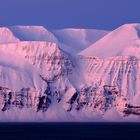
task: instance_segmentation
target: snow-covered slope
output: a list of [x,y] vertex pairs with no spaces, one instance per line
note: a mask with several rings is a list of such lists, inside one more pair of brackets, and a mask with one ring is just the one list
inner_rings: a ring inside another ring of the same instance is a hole
[[[79,70],[81,70],[81,77],[83,77],[83,84],[87,87],[92,87],[96,89],[95,91],[98,92],[99,90],[102,94],[106,92],[106,88],[110,93],[111,90],[111,96],[112,94],[116,95],[117,93],[117,100],[115,100],[115,108],[122,111],[126,114],[133,114],[138,115],[139,113],[139,108],[140,102],[138,97],[140,96],[139,87],[140,82],[139,71],[140,73],[139,66],[140,68],[139,60],[140,56],[139,53],[140,41],[139,37],[140,25],[138,24],[126,24],[111,32],[91,46],[83,51],[79,53],[78,60]],[[114,94],[113,90],[115,90]]]
[[[140,82],[140,76],[139,49],[140,43],[139,39],[140,35],[140,24],[130,24],[128,25],[124,25],[113,31],[107,34],[107,32],[95,30],[73,29],[56,30],[50,32],[43,27],[37,26],[15,26],[5,30],[1,39],[3,41],[0,45],[0,107],[2,111],[0,111],[0,120],[21,120],[44,121],[48,120],[55,121],[87,121],[112,120],[112,116],[115,120],[122,121],[132,116],[139,117],[140,113],[140,90],[139,86]],[[74,57],[70,57],[70,55],[74,55],[83,49],[86,49]],[[103,36],[105,36],[98,41],[96,41]],[[92,45],[88,48],[86,47]]]
[[91,29],[62,29],[60,30],[56,30],[52,31],[54,35],[55,35],[59,42],[59,46],[66,52],[72,55],[74,55],[78,53],[101,38],[108,33],[110,32],[107,31]]
[[57,43],[57,40],[54,35],[45,28],[46,27],[40,26],[11,26],[13,27],[9,27],[9,28],[18,39],[22,41],[44,41]]
[[7,50],[12,53],[15,54],[19,55],[25,58],[30,64],[35,66],[38,70],[43,78],[47,80],[52,80],[59,79],[59,76],[64,76],[69,74],[72,70],[72,64],[68,57],[59,49],[57,44],[55,43],[48,42],[30,41],[25,41],[23,42],[16,43],[4,44],[0,45],[0,51],[5,51]]
[[139,50],[140,44],[140,24],[126,24],[113,31],[108,34],[94,44],[89,47],[80,53],[79,53],[80,55],[91,56],[103,57],[107,57],[124,56],[134,56],[139,57],[140,49]]
[[72,56],[76,54],[98,40],[99,39],[108,33],[108,31],[99,30],[91,29],[70,29],[52,30],[48,31],[45,27],[41,26],[11,26],[13,27],[8,27],[15,37],[22,41],[42,41],[53,42],[58,44],[60,48]]
[[85,82],[86,84],[95,86],[95,85],[99,87],[103,87],[104,85],[113,86],[117,87],[119,91],[120,95],[122,95],[131,99],[133,99],[134,96],[138,94],[140,94],[139,89],[139,84],[140,79],[139,74],[139,59],[135,57],[129,56],[120,56],[116,57],[104,58],[86,57],[81,57],[79,58],[82,74],[83,76],[84,74]]
[[20,89],[24,87],[27,88],[27,87],[34,88],[41,91],[46,87],[43,88],[43,84],[45,84],[45,83],[41,78],[38,71],[33,66],[29,64],[29,62],[24,59],[20,54],[16,53],[16,55],[15,56],[15,52],[11,52],[10,50],[0,50],[0,86],[6,87],[10,88],[10,89],[15,91]]
[[[68,76],[71,72],[73,68],[72,62],[69,59],[58,47],[57,44],[49,42],[29,41],[14,43],[5,44],[1,44],[0,47],[1,57],[0,64],[2,65],[1,70],[1,77],[0,82],[2,99],[1,101],[3,102],[0,107],[1,107],[3,111],[14,108],[21,108],[19,107],[26,108],[26,107],[33,108],[36,112],[41,110],[46,111],[49,106],[52,100],[54,100],[53,103],[58,102],[63,98],[73,94],[75,90],[71,83],[69,81]],[[24,100],[28,100],[28,104],[24,103],[23,104]],[[17,92],[20,94],[13,94]],[[11,91],[7,91],[8,88]],[[28,93],[30,97],[28,99]],[[15,104],[16,101],[19,104]],[[6,100],[4,99],[7,95]]]
[[8,43],[19,42],[19,39],[14,36],[12,31],[5,27],[0,27],[0,44],[4,43]]
[[108,33],[108,31],[99,30],[91,29],[67,29],[53,30],[49,30],[46,28],[42,26],[12,26],[10,27],[1,27],[0,30],[0,43],[15,43],[21,41],[44,41],[56,43],[58,44],[60,48],[68,54],[72,56],[74,56],[81,51],[86,48],[90,45],[95,42],[102,37]]

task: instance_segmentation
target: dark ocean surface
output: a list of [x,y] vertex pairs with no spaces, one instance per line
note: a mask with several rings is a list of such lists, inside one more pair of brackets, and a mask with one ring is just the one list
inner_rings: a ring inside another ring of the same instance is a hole
[[133,140],[140,140],[140,123],[0,123],[0,140],[17,140],[15,139],[22,140],[70,140],[126,140],[124,139]]

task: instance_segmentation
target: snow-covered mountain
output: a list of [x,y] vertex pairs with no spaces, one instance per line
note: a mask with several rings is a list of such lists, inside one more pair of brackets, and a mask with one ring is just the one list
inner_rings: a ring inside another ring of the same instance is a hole
[[139,53],[140,39],[140,24],[125,24],[113,31],[108,34],[101,39],[97,41],[97,42],[93,44],[89,47],[81,52],[80,51],[80,55],[92,56],[103,57],[107,57],[124,56],[134,56],[139,57]]
[[[67,77],[69,73],[71,73],[73,67],[72,63],[66,55],[58,48],[57,44],[53,43],[46,42],[32,41],[25,41],[27,42],[22,42],[5,44],[1,44],[0,46],[0,50],[3,55],[1,57],[2,64],[7,66],[9,68],[5,71],[4,71],[2,66],[2,70],[3,70],[1,73],[2,77],[1,84],[2,87],[7,87],[14,92],[18,91],[19,93],[21,88],[33,88],[40,93],[38,97],[36,98],[39,98],[39,96],[44,96],[44,92],[46,94],[50,94],[51,91],[54,96],[56,96],[56,100],[60,100],[64,93],[66,93],[69,89],[73,88]],[[14,69],[18,73],[10,71],[9,69]],[[34,73],[35,69],[36,71],[34,75]]]
[[12,27],[8,27],[16,38],[17,38],[21,41],[44,41],[57,43],[57,38],[49,31],[44,27],[42,26],[10,26]]
[[0,43],[15,43],[21,41],[45,41],[50,42],[57,43],[61,49],[67,53],[72,56],[74,56],[81,51],[86,48],[90,45],[95,42],[102,37],[108,33],[109,31],[98,30],[92,29],[67,29],[53,30],[49,30],[46,28],[42,26],[12,26],[10,27],[1,27],[0,30]]
[[89,29],[62,29],[60,30],[56,30],[52,31],[52,32],[58,40],[59,44],[60,47],[66,52],[71,55],[75,55],[81,51],[85,49],[92,44],[101,38],[108,33],[110,32],[108,31],[101,30]]
[[20,40],[14,36],[12,31],[9,29],[5,27],[1,27],[0,30],[0,44],[4,43],[8,43],[19,42]]
[[116,121],[139,120],[140,110],[140,89],[139,85],[140,81],[139,59],[140,33],[140,24],[128,24],[122,26],[115,30],[109,33],[101,30],[73,29],[66,29],[50,31],[41,26],[24,26],[2,27],[0,29],[0,106],[1,110],[0,115],[0,120],[23,121],[100,121],[109,120]]
[[128,115],[129,114],[139,114],[140,102],[139,98],[140,94],[139,83],[140,78],[139,75],[139,66],[140,68],[139,59],[139,48],[140,44],[139,43],[140,39],[139,37],[140,29],[140,25],[138,24],[126,24],[111,32],[101,39],[92,45],[90,47],[79,53],[78,60],[80,64],[81,74],[84,78],[85,83],[89,86],[91,86],[95,87],[100,90],[101,89],[107,90],[105,88],[109,89],[109,91],[113,89],[112,88],[116,90],[117,96],[119,98],[124,100],[121,100],[121,105],[118,101],[115,108],[119,108],[119,110],[123,108],[123,112]]

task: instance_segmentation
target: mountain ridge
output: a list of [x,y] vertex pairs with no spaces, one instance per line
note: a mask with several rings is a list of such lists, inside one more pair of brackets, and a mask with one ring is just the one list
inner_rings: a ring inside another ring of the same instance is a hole
[[[11,111],[13,111],[15,116],[19,121],[32,120],[45,121],[49,120],[54,121],[85,121],[110,120],[114,114],[115,121],[139,120],[140,110],[140,104],[139,100],[140,94],[139,89],[140,77],[139,44],[140,46],[139,37],[139,25],[135,24],[127,25],[122,26],[115,30],[109,33],[105,31],[78,29],[68,29],[53,31],[49,31],[45,28],[40,26],[19,26],[11,27],[14,32],[14,34],[5,28],[9,36],[7,41],[7,34],[2,34],[4,39],[0,46],[0,109],[1,107],[0,116],[1,118],[13,121]],[[19,111],[23,115],[18,115]],[[17,39],[14,35],[18,34]]]
[[[80,53],[78,54],[81,55],[95,56],[102,57],[116,56],[127,55],[128,57],[130,54],[131,56],[131,51],[136,52],[136,50],[139,51],[139,49],[138,49],[140,44],[139,43],[139,34],[140,24],[125,24],[111,32],[105,36],[89,47]],[[133,56],[135,54],[133,53],[132,53]],[[104,50],[105,48],[105,52]],[[138,56],[137,54],[136,56]]]

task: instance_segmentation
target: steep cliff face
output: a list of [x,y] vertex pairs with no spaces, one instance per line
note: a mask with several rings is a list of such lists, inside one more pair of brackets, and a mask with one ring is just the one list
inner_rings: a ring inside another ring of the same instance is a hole
[[23,42],[11,44],[5,44],[0,46],[0,50],[4,50],[3,51],[7,49],[12,53],[14,53],[18,54],[26,59],[30,64],[35,66],[38,70],[43,79],[51,83],[57,82],[55,83],[57,83],[55,88],[59,89],[63,89],[62,88],[65,82],[68,82],[67,78],[70,73],[72,72],[73,66],[72,62],[70,60],[67,55],[64,54],[58,47],[55,43],[41,42],[37,42],[33,41],[35,42]]
[[118,96],[119,98],[119,93],[116,87],[110,86],[103,86],[103,87],[99,89],[99,87],[89,86],[88,88],[88,86],[79,90],[72,96],[71,97],[66,103],[67,111],[75,110],[79,111],[80,110],[85,110],[83,109],[89,110],[95,112],[99,112],[103,114],[109,109],[113,108],[111,107],[116,107],[117,105],[116,100]]
[[77,60],[77,64],[74,69],[72,74],[72,78],[73,77],[77,78],[77,72],[75,72],[76,69],[81,72],[78,75],[79,79],[78,84],[76,84],[72,82],[75,86],[75,88],[64,101],[64,108],[69,112],[74,111],[74,110],[78,112],[85,112],[90,111],[95,113],[96,114],[97,112],[103,115],[109,110],[113,109],[121,113],[122,117],[124,116],[135,115],[139,115],[140,113],[140,107],[139,96],[140,98],[139,89],[139,59],[135,57],[128,56],[124,56],[105,58],[92,57],[78,56]]
[[139,74],[139,68],[140,62],[139,64],[139,59],[135,57],[126,57],[105,58],[87,57],[80,57],[79,59],[80,67],[82,70],[82,75],[84,75],[85,80],[89,86],[90,85],[97,86],[98,88],[102,87],[106,85],[108,86],[112,86],[117,87],[119,95],[123,96],[129,99],[130,99],[130,103],[135,97],[135,96],[139,95],[139,83],[140,79]]
[[8,88],[4,87],[0,87],[0,107],[2,111],[5,111],[19,108],[20,109],[26,108],[30,108],[35,111],[37,112],[41,110],[43,111],[43,112],[47,110],[47,109],[51,103],[50,97],[45,94],[46,93],[41,93],[41,92],[35,89],[27,88],[23,88],[18,91],[13,91]]
[[[3,80],[9,79],[6,84],[4,81],[2,85],[2,78],[1,81],[1,86],[4,87],[8,87],[12,92],[12,97],[15,98],[17,97],[13,97],[13,93],[17,92],[20,94],[14,96],[21,96],[21,97],[18,98],[22,98],[22,93],[21,90],[22,89],[26,90],[27,89],[33,88],[39,92],[39,95],[35,98],[41,98],[39,99],[41,103],[37,103],[38,108],[41,108],[47,104],[48,100],[50,104],[52,99],[56,99],[58,103],[65,95],[70,94],[69,92],[73,93],[75,89],[71,83],[70,82],[68,77],[72,72],[74,66],[71,61],[66,54],[63,53],[55,43],[41,42],[31,41],[29,42],[25,42],[6,44],[0,45],[0,51],[5,53],[0,57],[2,58],[2,56],[9,57],[11,56],[13,58],[6,60],[8,59],[3,58],[3,59],[0,60],[5,66],[7,61],[7,65],[11,65],[11,67],[13,67],[18,70],[22,70],[24,72],[22,73],[21,74],[21,78],[23,82],[18,79],[20,75],[19,75],[17,71],[17,79],[13,77],[13,75],[11,79],[9,73],[11,74],[11,71],[7,72],[8,71],[2,71],[6,77],[5,76]],[[30,92],[32,96],[30,97],[34,99],[34,92]],[[30,78],[28,81],[28,77],[30,77],[33,82],[30,85]],[[13,83],[11,81],[11,84],[9,80],[14,78]],[[36,80],[35,82],[36,75],[40,78]],[[25,71],[26,69],[26,68],[30,71]],[[28,96],[26,95],[23,97],[25,98]],[[3,92],[2,92],[2,94],[7,94]],[[27,106],[23,105],[23,108]],[[32,73],[35,71],[35,74]],[[10,86],[13,85],[12,87]],[[38,101],[33,101],[36,102]]]
[[[11,98],[8,92],[2,91],[3,106],[2,109],[4,111],[8,109],[7,105],[10,100],[10,107],[32,108],[36,111],[45,111],[51,105],[55,105],[60,103],[67,111],[77,110],[85,110],[83,109],[99,112],[103,114],[108,110],[112,108],[116,108],[119,111],[123,112],[128,104],[133,105],[139,105],[137,104],[133,104],[133,100],[136,103],[136,98],[139,94],[139,77],[138,79],[139,71],[139,59],[136,57],[121,56],[104,58],[94,57],[78,56],[78,57],[74,66],[72,62],[65,53],[63,53],[55,43],[42,42],[30,41],[24,42],[0,45],[0,50],[7,53],[6,50],[13,56],[13,54],[19,55],[21,57],[12,57],[11,61],[18,59],[17,63],[24,60],[26,65],[21,64],[22,67],[27,67],[27,63],[33,67],[41,78],[42,82],[46,82],[46,87],[41,91],[42,88],[34,88],[33,90],[29,90],[32,86],[25,86],[22,82],[19,90],[11,90],[10,86],[6,85],[11,91]],[[72,79],[77,78],[77,73],[78,73],[79,80],[77,85]],[[5,83],[0,86],[5,87]],[[6,99],[5,100],[5,96],[8,96],[9,98]],[[31,103],[21,103],[27,101]],[[35,95],[37,90],[38,94],[39,95]],[[27,81],[25,80],[28,85],[30,84]],[[15,65],[20,66],[19,63]],[[23,78],[28,76],[24,75]],[[16,101],[12,101],[15,99],[16,97]],[[1,59],[2,63],[4,61]],[[30,76],[33,78],[35,76]]]
[[[79,43],[80,44],[78,40],[82,38],[81,46],[87,43],[85,37],[87,34],[84,29],[79,33],[85,33],[78,38],[76,38],[80,31],[78,30],[71,31],[67,30],[55,32],[59,42],[46,42],[49,33],[42,27],[15,27],[11,30],[32,40],[32,39],[37,41],[18,41],[16,39],[12,42],[0,43],[0,107],[4,114],[12,110],[21,111],[25,110],[29,112],[32,110],[37,115],[43,112],[43,115],[48,112],[51,117],[55,116],[57,121],[59,116],[64,116],[67,118],[77,117],[81,118],[81,116],[91,118],[95,115],[109,118],[108,114],[113,110],[121,118],[131,115],[140,116],[140,86],[139,88],[140,80],[140,69],[139,54],[140,50],[139,31],[140,26],[136,24],[125,25],[108,34],[84,51],[83,51],[76,57],[71,57],[61,50],[59,45],[66,45],[71,44],[71,45]],[[76,40],[74,42],[67,38],[72,35],[69,33],[74,31]],[[61,39],[65,39],[65,42],[61,43]],[[37,32],[36,36],[32,35]]]
[[45,83],[41,78],[37,69],[27,61],[26,62],[25,58],[17,53],[15,56],[15,52],[10,51],[5,48],[5,50],[1,50],[0,53],[0,84],[1,86],[10,88],[12,90],[18,90],[24,87],[28,87],[35,88],[41,91],[42,90],[44,89],[46,84],[43,83]]
[[138,58],[129,56],[123,57],[119,56],[121,57],[104,58],[88,57],[80,57],[79,60],[83,74],[85,73],[85,80],[90,84],[101,86],[106,85],[117,86],[119,90],[120,93],[125,96],[132,98],[137,94],[139,93],[139,89],[137,85],[139,85],[139,78],[140,80],[139,73],[139,60]]
[[[116,88],[118,93],[116,102],[116,108],[120,110],[123,110],[125,113],[135,114],[137,113],[133,113],[136,111],[135,107],[138,108],[140,103],[138,98],[140,94],[139,84],[140,80],[139,67],[140,67],[139,58],[140,45],[139,38],[139,33],[140,25],[138,24],[126,24],[111,32],[91,46],[80,53],[78,58],[79,64],[80,69],[82,70],[81,75],[83,78],[85,82],[89,86],[97,87],[99,89],[105,86],[114,87]],[[131,105],[131,110],[130,108]]]

